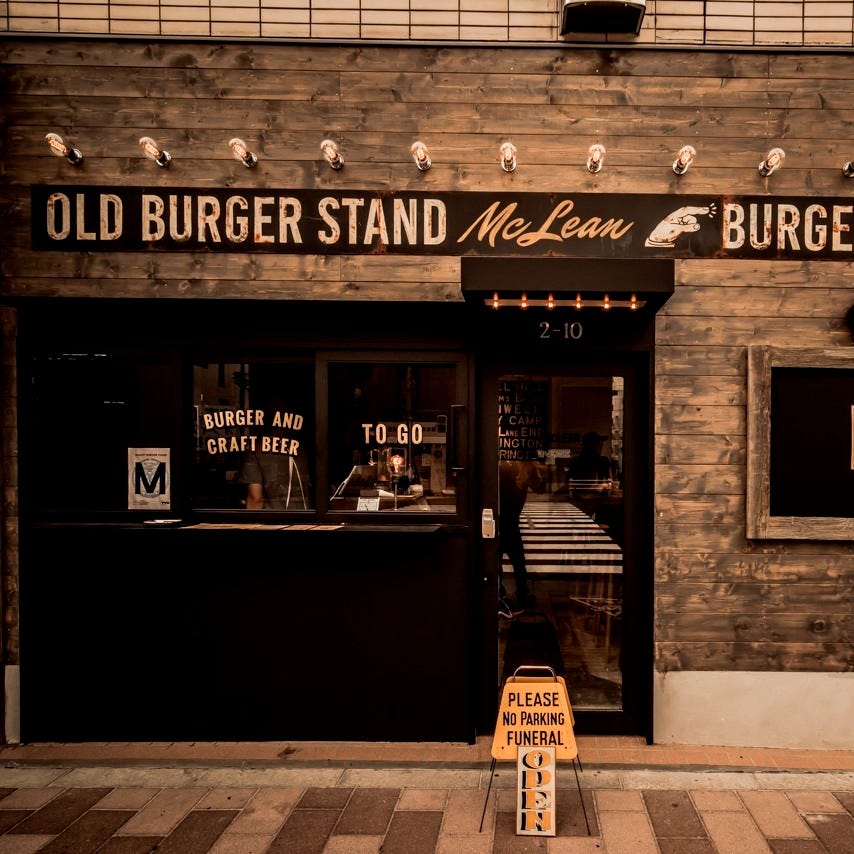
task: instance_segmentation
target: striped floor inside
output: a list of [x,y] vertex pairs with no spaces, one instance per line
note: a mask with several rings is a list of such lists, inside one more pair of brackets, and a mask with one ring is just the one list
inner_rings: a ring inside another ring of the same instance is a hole
[[[520,520],[528,572],[532,574],[563,574],[584,573],[621,574],[623,570],[622,550],[602,527],[575,505],[567,502],[543,501],[532,500],[525,503]],[[505,573],[512,575],[512,567],[505,555],[502,566]]]

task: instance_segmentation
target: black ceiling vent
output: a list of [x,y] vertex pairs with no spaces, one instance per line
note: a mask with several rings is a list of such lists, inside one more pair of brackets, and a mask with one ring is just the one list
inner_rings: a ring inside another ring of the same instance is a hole
[[646,8],[646,0],[633,0],[627,3],[620,0],[563,0],[563,8],[561,22],[561,35],[588,33],[608,33],[639,34]]

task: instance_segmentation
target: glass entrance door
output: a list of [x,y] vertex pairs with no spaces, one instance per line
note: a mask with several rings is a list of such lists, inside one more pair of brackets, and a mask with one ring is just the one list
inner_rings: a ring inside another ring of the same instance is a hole
[[520,666],[549,666],[566,680],[573,709],[592,731],[643,731],[644,677],[650,612],[644,592],[642,494],[646,492],[642,431],[632,432],[638,403],[634,371],[612,366],[579,374],[504,370],[493,376],[498,413],[496,480],[498,489],[497,606],[499,685]]

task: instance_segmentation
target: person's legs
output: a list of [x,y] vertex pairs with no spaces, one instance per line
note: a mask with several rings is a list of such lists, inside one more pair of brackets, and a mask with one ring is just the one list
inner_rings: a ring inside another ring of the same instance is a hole
[[533,603],[533,597],[529,590],[527,570],[522,535],[518,522],[514,522],[512,525],[508,525],[506,533],[501,537],[501,545],[503,553],[507,554],[513,568],[516,589],[515,593],[516,603],[518,607],[526,607]]

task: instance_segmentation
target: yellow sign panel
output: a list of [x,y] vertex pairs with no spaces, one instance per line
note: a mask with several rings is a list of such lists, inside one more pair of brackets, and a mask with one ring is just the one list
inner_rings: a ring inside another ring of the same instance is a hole
[[516,760],[520,749],[533,747],[554,748],[557,759],[574,759],[578,754],[573,729],[574,720],[565,681],[562,677],[514,677],[507,678],[504,686],[493,741],[491,754],[496,759],[511,759]]

